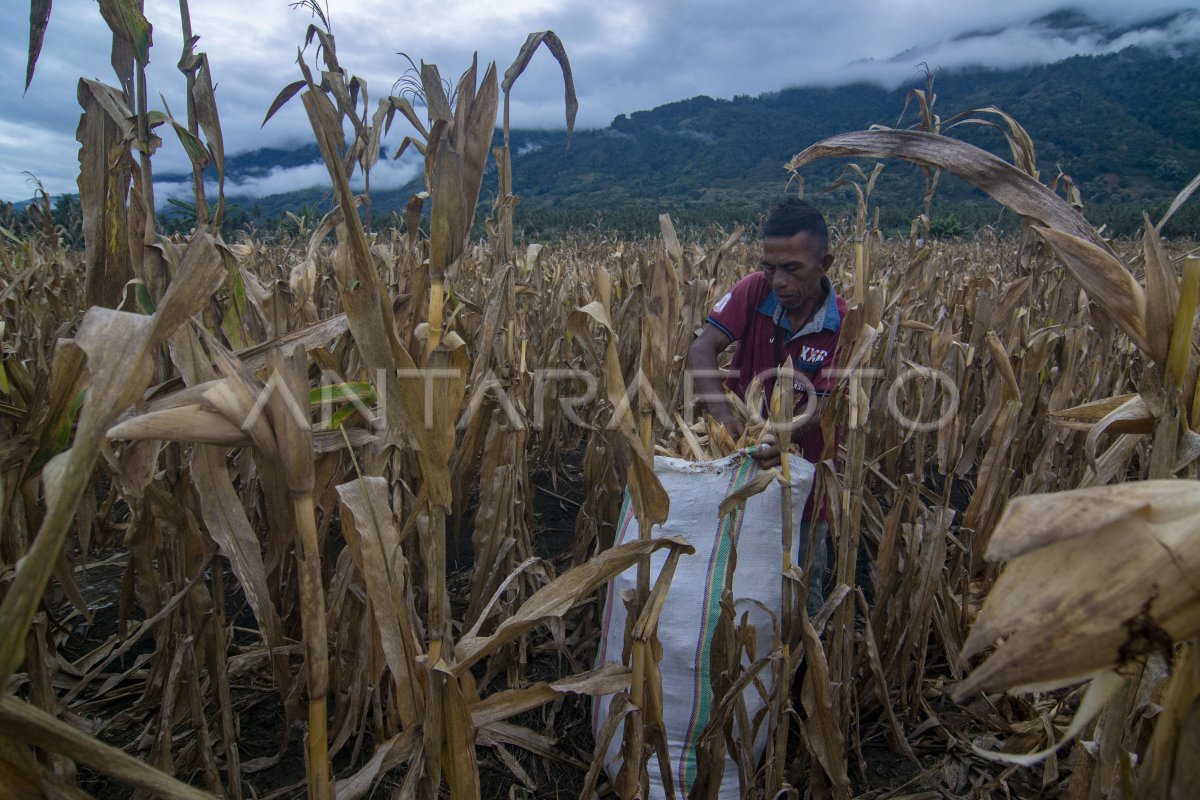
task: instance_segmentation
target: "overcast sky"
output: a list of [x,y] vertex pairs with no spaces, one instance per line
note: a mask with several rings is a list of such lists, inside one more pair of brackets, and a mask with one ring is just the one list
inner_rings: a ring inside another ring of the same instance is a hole
[[[408,65],[398,52],[439,65],[444,76],[457,78],[477,49],[483,63],[494,59],[503,74],[531,30],[553,29],[561,36],[571,60],[580,104],[579,127],[605,127],[614,116],[701,94],[722,98],[804,85],[832,85],[866,79],[891,87],[915,78],[920,61],[945,68],[975,65],[1006,67],[1058,60],[1074,54],[1106,52],[1136,43],[1166,48],[1200,38],[1200,14],[1195,13],[1168,32],[1136,32],[1110,43],[1090,30],[1052,31],[1033,22],[1056,8],[1074,7],[1101,23],[1124,25],[1197,5],[1177,0],[1010,0],[997,4],[968,0],[843,0],[836,2],[728,0],[328,0],[341,65],[366,80],[373,101],[387,93]],[[12,201],[32,195],[25,170],[37,176],[51,195],[76,191],[79,109],[75,89],[80,76],[116,84],[108,59],[112,39],[94,0],[56,0],[31,88],[22,95],[29,34],[24,0],[11,0],[17,6],[0,37],[0,198]],[[313,141],[298,97],[260,130],[263,115],[280,88],[301,77],[295,59],[312,16],[282,0],[191,0],[192,26],[212,64],[227,153]],[[150,74],[151,108],[163,109],[162,95],[178,119],[185,120],[184,77],[176,69],[182,45],[178,0],[145,0],[146,16],[154,27]],[[563,84],[556,61],[543,48],[513,89],[512,126],[549,129],[564,126]],[[323,167],[294,169],[236,188],[236,193],[263,194],[325,183]],[[166,144],[153,160],[157,172],[186,171],[188,162],[174,136],[160,128]],[[372,186],[398,185],[415,174],[409,163],[372,172]],[[394,148],[408,131],[402,121],[385,141]],[[302,54],[312,64],[316,49],[310,47]]]

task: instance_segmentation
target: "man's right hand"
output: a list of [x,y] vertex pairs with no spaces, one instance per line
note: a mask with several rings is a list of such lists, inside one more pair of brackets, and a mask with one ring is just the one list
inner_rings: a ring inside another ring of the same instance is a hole
[[689,364],[696,393],[702,405],[713,418],[724,426],[735,442],[740,438],[745,429],[744,423],[732,410],[725,398],[717,362],[717,356],[733,342],[721,329],[707,323],[689,350]]

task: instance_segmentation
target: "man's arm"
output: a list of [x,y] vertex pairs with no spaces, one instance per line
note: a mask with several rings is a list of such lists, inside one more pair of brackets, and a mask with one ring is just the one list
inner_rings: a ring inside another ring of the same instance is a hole
[[688,362],[697,395],[705,409],[716,420],[724,425],[736,441],[744,431],[744,423],[734,412],[725,398],[723,386],[719,376],[717,358],[733,342],[726,334],[714,325],[706,324],[690,349]]

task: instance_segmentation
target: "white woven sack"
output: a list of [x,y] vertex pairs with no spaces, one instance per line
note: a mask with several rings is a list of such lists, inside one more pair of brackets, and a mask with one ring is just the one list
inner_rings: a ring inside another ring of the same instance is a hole
[[[693,462],[656,456],[654,470],[671,500],[668,522],[653,529],[652,536],[681,536],[696,548],[695,555],[680,557],[657,628],[663,652],[661,667],[665,725],[676,797],[687,798],[697,776],[696,746],[718,699],[712,696],[709,660],[712,640],[719,615],[719,603],[732,550],[737,549],[732,591],[737,619],[746,614],[756,630],[756,653],[760,657],[771,650],[774,622],[763,607],[777,615],[781,606],[782,488],[777,482],[748,500],[743,511],[722,519],[717,509],[727,495],[750,481],[760,470],[754,459],[742,451],[713,462]],[[621,594],[633,591],[636,581],[636,566],[621,574],[609,585],[597,664],[621,661],[627,615]],[[813,464],[791,455],[794,563],[804,566],[808,537],[802,533],[801,516],[813,482]],[[616,544],[638,539],[638,527],[627,491],[616,536]],[[736,764],[727,754],[719,797],[733,800],[740,796]],[[621,765],[621,729],[608,746],[606,768],[614,781]],[[649,759],[650,798],[666,798],[657,757]],[[593,708],[593,731],[598,733],[609,713],[612,695],[597,698]],[[743,694],[751,720],[765,703],[752,686]],[[666,559],[665,549],[651,555],[651,584],[656,579]],[[762,726],[754,748],[756,761],[764,753],[766,725]],[[824,575],[824,546],[817,548],[813,573]],[[808,606],[820,603],[820,586],[813,587]],[[761,672],[770,695],[770,677]]]

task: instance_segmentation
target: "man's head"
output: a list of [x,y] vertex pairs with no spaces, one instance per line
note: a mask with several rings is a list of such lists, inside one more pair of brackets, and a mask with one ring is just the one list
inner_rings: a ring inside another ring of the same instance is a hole
[[769,238],[790,238],[801,233],[807,233],[813,245],[821,256],[828,250],[828,229],[825,219],[817,209],[805,201],[794,197],[789,197],[770,209],[760,228],[761,237],[765,240]]
[[784,309],[796,316],[805,317],[815,311],[822,294],[822,279],[832,263],[832,255],[828,251],[828,228],[822,215],[812,206],[798,198],[789,198],[771,209],[761,227],[763,250],[761,267]]

